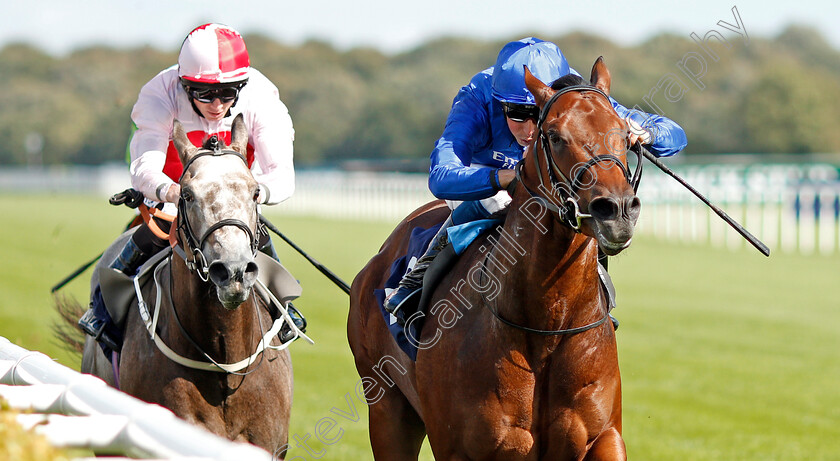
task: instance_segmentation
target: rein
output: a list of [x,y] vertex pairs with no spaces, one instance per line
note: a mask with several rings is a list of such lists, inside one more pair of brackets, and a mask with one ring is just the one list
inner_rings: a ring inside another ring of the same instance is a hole
[[162,230],[154,218],[157,218],[171,223],[175,220],[176,216],[168,214],[157,208],[150,208],[144,203],[140,203],[138,207],[142,218],[154,235],[164,240],[169,239],[170,235]]
[[[484,306],[501,322],[511,327],[530,333],[545,336],[549,336],[572,335],[584,332],[597,327],[605,323],[609,317],[608,310],[604,309],[604,314],[599,320],[580,327],[556,330],[548,330],[536,329],[520,325],[504,318],[494,309],[490,305],[483,291],[481,295]],[[481,276],[483,282],[487,269],[486,263],[492,251],[488,251],[483,261],[482,265]]]
[[[203,355],[207,360],[218,368],[227,372],[227,373],[239,376],[245,376],[257,370],[263,363],[265,356],[264,354],[260,354],[259,362],[255,368],[243,373],[233,369],[234,367],[230,365],[220,363],[213,359],[192,337],[186,330],[183,325],[178,314],[174,299],[170,297],[170,302],[174,316],[175,322],[181,333],[195,349]],[[259,311],[259,304],[257,303],[253,290],[250,298],[254,301],[257,324],[259,325],[261,336],[263,333],[263,329],[262,322]],[[172,272],[172,265],[169,263],[169,294],[173,293],[174,287],[174,278]],[[251,366],[249,361],[248,366]]]
[[[165,266],[171,265],[171,253],[166,261],[157,265],[151,265],[144,271],[133,278],[134,286],[141,318],[151,339],[161,352],[169,359],[185,367],[199,370],[241,375],[246,373],[237,373],[253,364],[266,349],[270,349],[279,351],[287,348],[294,341],[289,341],[280,345],[276,346],[270,344],[273,338],[278,334],[284,323],[294,325],[285,307],[259,279],[256,286],[262,291],[261,296],[268,303],[274,304],[280,312],[281,316],[274,320],[272,327],[262,337],[254,353],[247,358],[231,364],[219,363],[199,348],[199,350],[208,360],[207,362],[191,359],[180,355],[169,347],[157,333],[157,326],[161,310],[163,290],[158,276]],[[151,269],[156,292],[154,304],[154,313],[150,314],[149,308],[144,299],[140,284],[140,278]],[[297,331],[298,335],[312,342],[305,334]],[[178,321],[179,327],[183,332],[183,327]],[[193,341],[187,336],[188,340]]]
[[544,122],[547,118],[550,109],[561,95],[571,92],[594,92],[601,95],[609,101],[608,95],[598,88],[587,85],[573,85],[557,90],[542,108],[537,123],[538,135],[542,155],[545,159],[550,189],[546,184],[544,179],[540,172],[540,162],[537,154],[533,153],[534,164],[538,173],[539,183],[538,188],[541,192],[550,196],[555,194],[559,196],[560,203],[556,204],[548,198],[542,196],[527,186],[521,177],[521,162],[515,166],[516,180],[521,183],[524,189],[543,206],[557,214],[561,222],[579,234],[583,219],[592,218],[591,214],[581,212],[577,193],[581,187],[583,175],[594,166],[600,163],[614,163],[619,167],[628,183],[637,191],[642,169],[641,153],[637,151],[638,160],[635,171],[632,176],[626,166],[617,156],[610,154],[595,155],[585,162],[575,165],[578,169],[572,180],[559,168],[551,155],[548,137],[543,129]]

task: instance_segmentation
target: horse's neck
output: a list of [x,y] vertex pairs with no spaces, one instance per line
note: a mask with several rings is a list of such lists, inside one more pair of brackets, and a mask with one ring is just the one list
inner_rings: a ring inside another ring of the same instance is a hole
[[[500,286],[509,293],[508,299],[517,301],[504,306],[498,306],[499,312],[509,320],[521,322],[533,328],[546,329],[566,329],[577,319],[591,316],[592,307],[597,306],[599,284],[597,272],[597,247],[593,240],[582,234],[576,233],[556,219],[550,212],[538,219],[531,218],[521,211],[518,205],[524,202],[518,196],[511,205],[504,227],[505,238],[500,238],[495,250],[496,254],[505,249],[508,255],[517,256],[507,271],[489,267],[500,278]],[[493,259],[510,262],[510,259],[487,257]],[[512,238],[516,244],[511,243]]]
[[[235,310],[228,310],[222,306],[217,296],[215,286],[210,283],[202,282],[194,272],[189,270],[181,258],[173,257],[171,262],[173,288],[171,298],[182,326],[187,333],[200,347],[216,361],[231,363],[249,356],[253,353],[252,349],[262,335],[257,319],[258,314],[253,295]],[[167,316],[167,341],[172,341],[175,350],[182,353],[187,352],[189,357],[195,356],[195,348],[177,326],[175,317],[170,311]]]

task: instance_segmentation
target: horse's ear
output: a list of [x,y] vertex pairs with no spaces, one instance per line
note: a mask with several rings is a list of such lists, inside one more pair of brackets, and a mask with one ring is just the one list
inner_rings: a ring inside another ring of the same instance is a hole
[[611,79],[610,73],[604,61],[603,56],[598,57],[593,66],[591,73],[590,83],[597,88],[603,91],[605,94],[609,95],[610,91]]
[[239,113],[233,120],[231,128],[231,149],[235,150],[243,154],[245,154],[247,146],[248,136],[247,130],[242,113]]
[[554,93],[554,91],[533,75],[525,65],[524,68],[525,85],[534,97],[536,102],[539,107],[543,107],[544,105]]
[[172,135],[173,143],[176,149],[179,154],[182,165],[186,165],[188,163],[188,159],[194,155],[197,149],[189,140],[183,127],[178,120],[174,120]]

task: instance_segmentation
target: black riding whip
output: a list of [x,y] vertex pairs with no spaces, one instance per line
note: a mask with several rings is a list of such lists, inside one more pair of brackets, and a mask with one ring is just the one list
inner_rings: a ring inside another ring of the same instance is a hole
[[335,274],[305,252],[287,237],[264,216],[260,215],[259,218],[261,223],[262,223],[292,247],[313,265],[317,269],[334,283],[346,293],[350,295],[350,286]]
[[98,260],[101,258],[104,253],[101,253],[94,258],[81,266],[76,270],[57,284],[51,288],[51,293],[55,293],[55,292],[63,287],[68,283],[77,277]]
[[652,163],[665,173],[672,177],[685,187],[716,213],[721,218],[764,255],[770,257],[770,250],[766,245],[753,235],[721,209],[712,203],[703,195],[668,167],[664,163],[642,146],[638,145],[643,155]]

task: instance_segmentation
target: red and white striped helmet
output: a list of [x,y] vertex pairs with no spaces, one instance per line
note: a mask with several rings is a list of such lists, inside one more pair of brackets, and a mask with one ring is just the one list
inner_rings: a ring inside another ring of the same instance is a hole
[[243,39],[239,33],[230,27],[218,24],[209,23],[196,28],[188,34],[182,45],[178,59],[179,75],[182,79],[193,83],[213,85],[241,83],[247,80],[250,67],[249,56]]

